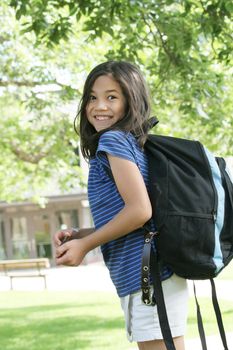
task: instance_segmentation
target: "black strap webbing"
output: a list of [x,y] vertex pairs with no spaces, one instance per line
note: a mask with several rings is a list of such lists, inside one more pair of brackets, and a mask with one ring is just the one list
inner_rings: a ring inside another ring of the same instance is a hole
[[[154,305],[156,301],[157,306],[158,314],[161,330],[163,337],[167,350],[175,350],[175,348],[170,328],[165,305],[160,274],[160,267],[158,253],[153,250],[151,244],[153,237],[157,233],[148,232],[145,236],[145,242],[143,250],[142,267],[142,279],[141,283],[142,289],[142,299],[145,304],[150,305]],[[215,285],[214,280],[210,279],[212,291],[212,300],[220,334],[223,345],[225,350],[229,350],[227,343],[226,336],[223,324],[220,308],[218,303]],[[201,313],[200,307],[197,299],[196,292],[196,288],[193,280],[194,293],[197,311],[198,329],[201,341],[202,346],[202,350],[207,350],[207,346],[204,328]],[[150,275],[152,278],[155,299],[152,297],[150,293]]]
[[196,292],[195,282],[193,280],[193,286],[195,299],[196,305],[197,315],[198,325],[198,329],[201,341],[202,347],[203,350],[207,350],[207,347],[205,333],[203,325],[203,323],[200,308],[200,306],[197,299]]
[[[210,279],[212,291],[212,301],[218,325],[218,327],[221,338],[224,348],[224,350],[229,350],[227,343],[226,336],[223,324],[220,308],[218,303],[216,291],[215,284],[213,279]],[[198,328],[203,350],[207,350],[207,346],[206,342],[205,335],[200,308],[199,304],[197,300],[195,284],[193,280],[194,293],[196,304],[197,312]]]
[[224,348],[224,350],[229,350],[227,343],[226,336],[223,324],[220,308],[218,303],[216,291],[215,284],[213,279],[210,279],[212,291],[212,301],[214,308],[217,321],[220,335],[221,337]]
[[151,271],[153,271],[152,278],[154,289],[155,298],[157,306],[158,313],[161,330],[163,337],[167,350],[176,350],[172,336],[167,315],[165,303],[163,293],[161,281],[157,256],[157,255],[151,248],[151,255],[150,259]]

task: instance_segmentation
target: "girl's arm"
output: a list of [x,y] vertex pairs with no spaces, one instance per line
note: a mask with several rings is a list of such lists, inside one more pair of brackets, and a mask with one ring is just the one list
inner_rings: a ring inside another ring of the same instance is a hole
[[79,240],[68,242],[57,248],[57,264],[79,265],[87,252],[109,241],[119,238],[136,229],[141,227],[151,218],[152,210],[146,187],[142,176],[136,164],[130,161],[121,158],[108,155],[109,161],[114,179],[119,192],[125,204],[123,208],[115,217],[102,227],[91,234]]
[[66,241],[68,241],[74,239],[80,239],[85,237],[94,232],[96,230],[92,227],[88,228],[84,228],[76,230],[77,229],[70,229],[60,230],[55,233],[53,237],[54,244],[57,248],[58,247],[63,243]]

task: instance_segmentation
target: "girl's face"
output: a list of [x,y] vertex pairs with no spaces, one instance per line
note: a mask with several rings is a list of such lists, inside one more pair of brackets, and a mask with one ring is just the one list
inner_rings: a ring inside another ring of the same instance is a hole
[[104,75],[97,78],[94,83],[91,92],[86,108],[86,113],[88,121],[91,123],[96,130],[98,132],[105,129],[110,127],[118,121],[123,118],[125,114],[126,104],[126,100],[124,96],[121,88],[118,82],[110,75]]

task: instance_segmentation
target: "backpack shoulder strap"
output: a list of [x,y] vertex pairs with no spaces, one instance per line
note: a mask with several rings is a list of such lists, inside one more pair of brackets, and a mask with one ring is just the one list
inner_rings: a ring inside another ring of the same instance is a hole
[[151,250],[151,257],[150,261],[151,265],[151,270],[153,271],[152,278],[154,289],[155,300],[157,305],[158,314],[161,330],[163,337],[167,350],[176,350],[172,336],[170,327],[167,314],[162,287],[162,286],[159,269],[159,265],[157,252],[154,252],[152,248]]

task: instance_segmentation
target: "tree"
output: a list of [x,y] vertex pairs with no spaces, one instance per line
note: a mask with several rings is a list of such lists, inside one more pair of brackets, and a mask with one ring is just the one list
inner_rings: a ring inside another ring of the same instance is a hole
[[[214,151],[223,154],[230,154],[233,143],[232,95],[233,91],[232,68],[232,16],[233,8],[232,1],[204,0],[171,1],[167,0],[150,1],[124,0],[81,1],[69,0],[4,0],[1,5],[0,63],[3,68],[0,78],[0,103],[3,119],[3,134],[0,144],[2,170],[9,169],[7,178],[0,174],[0,189],[3,199],[13,199],[28,192],[29,185],[38,195],[56,173],[61,185],[71,188],[78,181],[78,161],[73,151],[77,144],[77,138],[73,131],[72,123],[75,113],[70,107],[77,106],[85,75],[95,64],[107,59],[125,59],[135,63],[142,69],[150,86],[152,99],[153,111],[161,121],[158,131],[183,137],[197,138]],[[17,192],[17,179],[20,184]]]
[[[0,64],[1,68],[0,81],[1,136],[0,141],[0,186],[1,200],[14,200],[28,198],[39,201],[46,195],[56,193],[59,187],[63,191],[85,185],[80,167],[79,156],[74,152],[77,148],[78,138],[73,129],[73,122],[78,106],[79,99],[86,72],[94,65],[97,57],[101,57],[102,45],[100,44],[98,49],[86,45],[86,37],[76,25],[77,33],[68,41],[50,50],[44,45],[35,45],[35,37],[33,33],[20,34],[20,24],[15,20],[14,11],[3,2],[1,6],[0,25],[1,29],[0,42]],[[86,56],[82,55],[85,50]]]
[[[184,127],[187,132],[186,136],[192,135],[193,123],[197,126],[197,134],[204,130],[203,135],[207,136],[207,145],[214,145],[215,141],[211,141],[214,134],[222,134],[222,124],[226,125],[229,132],[233,119],[228,117],[232,112],[231,94],[232,90],[232,71],[229,71],[232,66],[233,38],[233,27],[232,23],[233,5],[232,0],[184,0],[160,0],[156,1],[120,0],[85,1],[63,0],[11,0],[11,6],[16,10],[16,16],[22,23],[23,32],[33,31],[37,38],[37,42],[42,42],[49,46],[57,44],[73,35],[75,23],[80,23],[83,29],[88,35],[89,42],[107,35],[111,38],[109,48],[105,56],[111,59],[125,59],[135,62],[144,70],[150,84],[152,92],[155,112],[160,112],[160,117],[168,127],[169,131],[174,130],[179,133]],[[227,138],[229,142],[223,151],[232,148],[232,132]],[[176,117],[174,124],[169,120],[174,114],[180,116],[178,126]],[[191,128],[186,125],[191,123]]]

